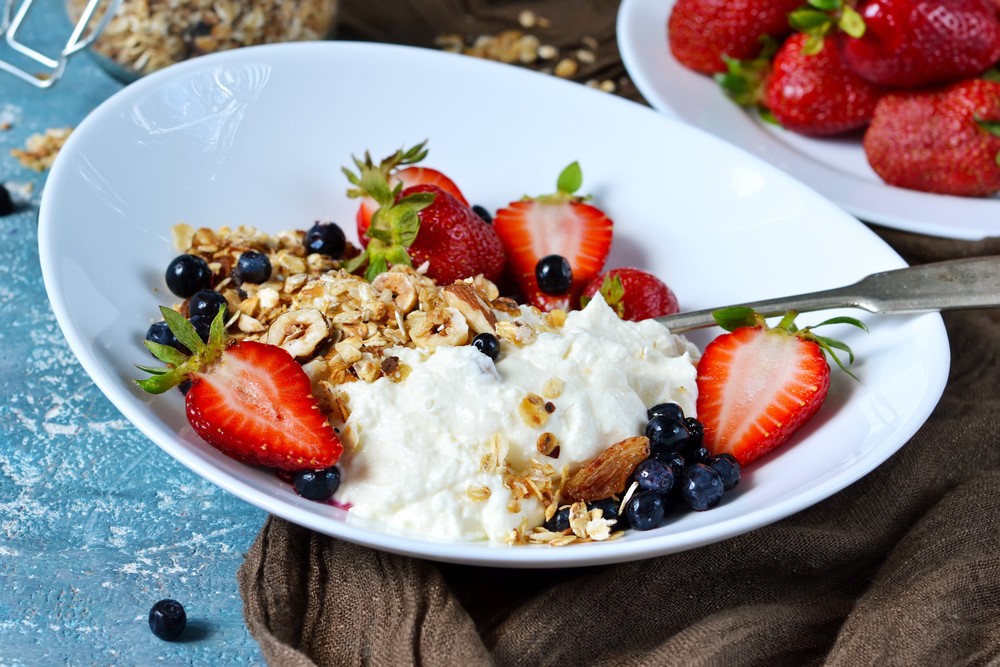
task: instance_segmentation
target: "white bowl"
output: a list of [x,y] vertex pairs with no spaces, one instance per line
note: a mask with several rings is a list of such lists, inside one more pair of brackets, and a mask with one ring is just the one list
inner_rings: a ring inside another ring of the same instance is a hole
[[609,266],[638,265],[655,271],[675,289],[684,308],[691,309],[836,286],[904,263],[891,249],[857,221],[791,177],[705,133],[667,119],[652,110],[573,83],[468,57],[412,48],[356,43],[313,43],[248,48],[196,59],[141,79],[100,106],[73,133],[52,169],[41,204],[39,240],[43,276],[57,319],[81,364],[118,409],[155,443],[190,469],[260,508],[323,533],[386,550],[446,561],[519,567],[588,565],[642,558],[702,545],[759,527],[822,500],[872,470],[906,442],[936,404],[948,376],[949,352],[941,317],[932,315],[869,319],[871,335],[846,330],[842,336],[857,351],[859,383],[836,371],[830,397],[818,416],[784,450],[750,467],[740,487],[718,509],[687,514],[660,528],[614,541],[558,548],[443,543],[389,534],[345,519],[344,511],[302,499],[270,472],[242,465],[201,442],[187,426],[179,393],[151,398],[130,381],[139,374],[132,364],[150,362],[141,341],[160,304],[174,301],[162,282],[165,266],[175,254],[169,230],[180,221],[196,226],[252,225],[268,231],[306,227],[317,219],[336,219],[352,234],[355,203],[347,198],[339,167],[368,148],[376,157],[429,137],[431,153],[427,162],[452,176],[471,200],[493,210],[524,194],[549,191],[559,170],[574,159],[581,161],[587,189],[617,223]]

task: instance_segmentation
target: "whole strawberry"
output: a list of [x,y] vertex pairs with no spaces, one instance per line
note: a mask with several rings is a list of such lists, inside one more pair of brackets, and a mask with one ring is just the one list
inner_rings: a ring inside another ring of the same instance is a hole
[[[742,467],[787,442],[796,431],[816,414],[825,400],[830,384],[830,367],[823,353],[828,353],[842,367],[832,349],[850,351],[844,344],[815,334],[810,327],[800,330],[794,324],[795,313],[791,312],[775,327],[769,328],[762,317],[747,308],[738,307],[723,310],[716,314],[717,322],[731,332],[717,337],[706,347],[697,367],[697,415],[704,428],[703,444],[713,454],[731,453]],[[864,324],[852,318],[834,318],[820,324],[847,323],[866,329]]]
[[364,275],[369,281],[395,263],[416,266],[427,263],[427,275],[439,283],[446,284],[480,274],[495,282],[501,278],[505,267],[505,252],[496,231],[465,204],[436,185],[427,184],[404,188],[402,182],[391,186],[380,169],[363,164],[359,184],[379,205],[372,215],[370,224],[365,233],[367,240],[364,252],[345,264],[346,270],[353,271],[368,263]]
[[781,38],[792,32],[786,15],[799,7],[804,0],[676,0],[668,20],[668,41],[674,57],[688,68],[707,74],[724,72],[726,68],[723,57],[739,60],[755,58],[761,52],[763,37]]
[[429,167],[417,166],[428,154],[425,141],[407,150],[398,150],[375,165],[369,153],[365,152],[365,160],[354,158],[357,173],[347,168],[341,168],[351,185],[347,192],[349,197],[360,199],[356,220],[358,236],[363,248],[369,239],[366,233],[371,223],[371,218],[379,204],[364,188],[361,181],[361,175],[366,169],[379,171],[392,188],[401,183],[403,188],[419,185],[435,185],[456,198],[463,204],[468,206],[468,202],[456,184],[447,176],[441,172]]
[[866,26],[862,36],[845,40],[843,46],[845,62],[860,76],[878,85],[912,88],[950,82],[978,75],[1000,60],[1000,12],[993,0],[869,0],[857,8]]
[[[804,33],[797,33],[786,40],[776,54],[766,80],[763,104],[784,128],[802,134],[815,136],[834,135],[865,127],[870,122],[876,105],[883,93],[883,89],[859,77],[844,62],[836,43],[844,36],[840,34],[831,35],[817,42]],[[819,52],[813,52],[812,44],[818,44]]]
[[318,470],[334,465],[342,453],[342,444],[313,397],[311,383],[301,365],[281,347],[243,340],[230,346],[225,337],[222,308],[212,323],[207,343],[202,341],[192,324],[175,311],[161,307],[161,312],[172,333],[192,354],[186,355],[172,347],[149,341],[145,343],[152,354],[171,367],[165,368],[138,367],[152,376],[135,382],[145,391],[156,394],[163,393],[187,380],[192,384],[185,397],[186,414],[192,429],[205,441],[232,458],[248,464],[268,466],[287,471]]
[[584,289],[581,302],[584,306],[599,292],[609,306],[611,306],[623,320],[636,321],[668,315],[679,312],[678,300],[672,290],[656,276],[644,270],[628,267],[612,269],[592,280]]
[[869,164],[885,182],[899,187],[941,194],[964,196],[989,196],[1000,191],[1000,83],[983,80],[970,80],[935,90],[891,93],[883,97],[876,108],[873,120],[864,137],[863,145]]

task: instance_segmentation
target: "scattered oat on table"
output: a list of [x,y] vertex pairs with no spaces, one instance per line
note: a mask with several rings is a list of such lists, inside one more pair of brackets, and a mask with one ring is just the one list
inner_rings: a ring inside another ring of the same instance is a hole
[[49,128],[44,133],[31,135],[27,140],[24,149],[11,149],[10,154],[17,159],[25,167],[39,172],[47,170],[51,167],[63,145],[72,132],[72,128]]

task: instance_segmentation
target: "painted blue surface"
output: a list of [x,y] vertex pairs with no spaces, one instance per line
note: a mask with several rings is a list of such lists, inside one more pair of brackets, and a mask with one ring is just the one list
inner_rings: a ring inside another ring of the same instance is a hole
[[[11,128],[0,131],[0,182],[33,186],[31,202],[12,216],[0,217],[0,665],[71,664],[130,665],[261,664],[260,652],[244,625],[235,574],[266,515],[195,476],[145,438],[105,398],[80,367],[59,330],[45,294],[37,253],[37,212],[46,176],[23,168],[8,152],[23,145],[30,135],[51,128],[76,126],[91,110],[121,87],[83,53],[69,64],[65,78],[48,91],[38,90],[0,71],[0,121],[11,121]],[[167,596],[184,603],[190,624],[181,642],[166,643],[151,635],[146,620],[151,604]],[[69,35],[60,3],[40,2],[24,35],[40,47]]]

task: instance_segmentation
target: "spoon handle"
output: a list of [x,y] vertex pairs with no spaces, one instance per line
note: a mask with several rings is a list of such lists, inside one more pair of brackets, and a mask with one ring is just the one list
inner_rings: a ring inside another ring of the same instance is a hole
[[[788,311],[807,312],[839,308],[858,308],[874,313],[915,313],[968,308],[1000,307],[1000,256],[987,256],[926,264],[872,274],[855,283],[843,287],[737,305],[749,307],[767,317],[781,315]],[[675,333],[716,325],[712,313],[718,308],[713,308],[655,318]]]

